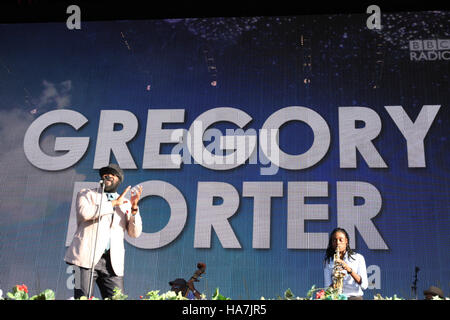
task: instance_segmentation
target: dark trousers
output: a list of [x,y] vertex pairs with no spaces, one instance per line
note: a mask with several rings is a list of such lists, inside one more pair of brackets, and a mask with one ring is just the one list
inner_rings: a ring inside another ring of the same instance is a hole
[[[93,281],[91,292],[94,296],[94,287],[96,283],[99,288],[101,295],[103,299],[112,297],[114,293],[114,290],[117,286],[123,293],[124,289],[124,282],[123,277],[116,275],[113,270],[109,253],[109,250],[107,253],[103,254],[101,258],[94,268]],[[74,288],[74,298],[78,299],[83,296],[88,297],[89,293],[89,288],[91,273],[91,269],[79,267],[80,277],[80,288]]]

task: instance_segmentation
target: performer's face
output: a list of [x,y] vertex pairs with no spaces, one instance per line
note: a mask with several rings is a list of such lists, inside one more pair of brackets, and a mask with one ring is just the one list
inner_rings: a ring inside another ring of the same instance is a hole
[[339,252],[344,252],[346,249],[348,241],[344,233],[339,231],[332,236],[332,244],[335,251],[337,246],[339,248]]
[[116,192],[117,189],[120,183],[120,179],[115,175],[110,173],[107,173],[102,175],[102,178],[105,182],[105,191],[108,192]]

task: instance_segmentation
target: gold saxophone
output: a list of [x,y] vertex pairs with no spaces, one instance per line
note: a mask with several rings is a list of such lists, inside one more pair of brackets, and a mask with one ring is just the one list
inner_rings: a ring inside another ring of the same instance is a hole
[[332,281],[333,279],[332,287],[337,290],[339,294],[341,294],[343,289],[343,280],[345,276],[345,274],[342,265],[336,263],[337,259],[339,259],[339,249],[337,245],[336,250],[334,256],[334,262],[332,274]]

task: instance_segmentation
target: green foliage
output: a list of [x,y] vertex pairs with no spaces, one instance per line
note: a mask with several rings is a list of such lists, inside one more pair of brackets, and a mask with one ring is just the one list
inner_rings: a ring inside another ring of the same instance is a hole
[[7,292],[6,299],[9,300],[55,300],[55,295],[53,291],[49,289],[47,289],[42,292],[38,294],[33,296],[30,298],[28,294],[28,289],[26,285],[22,284],[23,285],[17,285],[12,288],[11,292]]
[[7,299],[14,300],[29,300],[28,292],[28,288],[23,284],[24,285],[17,285],[12,288],[12,292],[8,292],[7,295]]
[[113,296],[111,298],[107,298],[104,300],[126,300],[128,297],[128,295],[122,293],[121,289],[120,289],[117,287],[115,287],[113,291],[114,291]]
[[326,288],[317,288],[313,285],[307,294],[307,298],[310,300],[347,300],[347,296],[344,295],[339,293],[337,289],[334,289],[330,287]]
[[100,299],[93,296],[89,298],[85,296],[80,297],[78,300],[98,300]]
[[219,292],[219,288],[216,288],[213,294],[212,299],[213,300],[232,300],[228,297],[226,297],[220,294]]
[[316,290],[316,286],[314,284],[309,291],[307,293],[307,297],[308,299],[312,299],[313,292]]
[[51,289],[47,289],[45,290],[39,294],[34,296],[29,299],[31,300],[55,300],[55,294]]
[[[339,294],[337,290],[330,288],[317,288],[314,284],[307,293],[305,297],[299,297],[294,294],[290,288],[285,291],[283,297],[279,296],[276,298],[279,300],[347,300],[346,296],[342,294]],[[14,286],[11,290],[11,292],[7,292],[6,297],[2,298],[0,293],[0,300],[4,299],[9,300],[55,300],[55,294],[51,289],[47,289],[40,293],[29,298],[27,285],[23,284]],[[188,300],[180,291],[177,295],[174,291],[170,291],[160,294],[158,290],[153,290],[148,292],[145,296],[140,296],[140,300]],[[113,297],[105,299],[108,300],[128,300],[128,295],[124,294],[120,289],[115,287]],[[384,297],[379,293],[373,296],[373,300],[406,300],[403,298],[399,297],[395,294],[391,297]],[[213,300],[231,300],[231,298],[223,296],[219,291],[219,288],[216,288],[211,298]],[[99,300],[99,298],[82,296],[79,300]],[[434,296],[432,300],[450,300],[450,297],[441,298],[438,296]],[[201,295],[202,299],[206,299],[206,295]],[[265,298],[261,296],[261,300],[265,300]]]
[[293,293],[290,288],[289,288],[285,291],[284,296],[286,300],[290,300],[295,299],[295,295]]
[[150,291],[145,295],[147,296],[140,298],[143,300],[188,300],[187,298],[183,296],[181,292],[177,292],[179,293],[177,294],[173,291],[169,291],[160,295],[158,290],[152,290],[154,291]]

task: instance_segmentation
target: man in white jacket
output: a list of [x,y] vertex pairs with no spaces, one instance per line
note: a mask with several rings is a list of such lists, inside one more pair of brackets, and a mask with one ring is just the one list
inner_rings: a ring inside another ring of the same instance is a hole
[[83,189],[78,193],[76,202],[77,218],[77,229],[71,244],[67,250],[64,260],[68,263],[79,267],[80,288],[75,288],[74,295],[75,299],[85,296],[93,295],[94,290],[89,291],[92,265],[94,265],[93,282],[97,283],[103,299],[112,296],[116,287],[124,292],[124,259],[125,255],[124,242],[125,230],[128,235],[135,238],[139,237],[142,231],[142,221],[139,210],[138,204],[142,191],[142,187],[133,188],[130,199],[125,198],[126,193],[131,189],[130,185],[119,195],[116,190],[124,178],[123,172],[117,164],[111,164],[100,169],[99,173],[104,183],[104,192],[102,197],[102,188],[90,189]]

